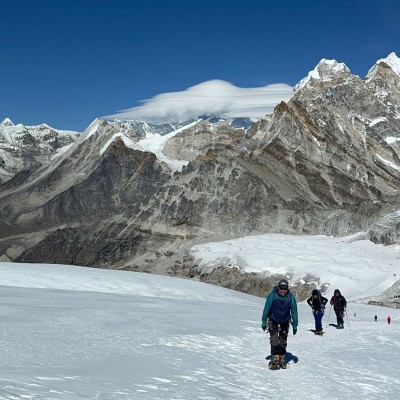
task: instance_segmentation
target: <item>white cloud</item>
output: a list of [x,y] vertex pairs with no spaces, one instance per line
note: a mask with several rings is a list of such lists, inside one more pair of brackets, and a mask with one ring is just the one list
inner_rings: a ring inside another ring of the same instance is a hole
[[272,112],[275,106],[282,101],[288,101],[292,95],[293,89],[290,85],[278,83],[254,88],[241,88],[222,80],[210,80],[188,88],[184,91],[160,94],[151,99],[144,100],[142,105],[130,109],[122,110],[115,114],[103,117],[109,119],[122,119],[145,120],[151,122],[174,122],[181,121],[204,114],[215,114],[225,117],[241,117],[260,118]]

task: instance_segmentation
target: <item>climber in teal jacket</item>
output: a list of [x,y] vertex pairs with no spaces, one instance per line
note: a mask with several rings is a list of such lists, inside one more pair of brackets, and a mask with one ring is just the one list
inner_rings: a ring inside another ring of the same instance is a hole
[[289,285],[287,280],[281,279],[276,287],[274,287],[267,297],[264,308],[262,318],[262,328],[264,331],[268,328],[270,335],[271,353],[273,360],[275,355],[277,359],[283,359],[286,352],[289,323],[292,322],[293,331],[293,335],[297,334],[298,320],[297,303],[294,295],[290,292]]

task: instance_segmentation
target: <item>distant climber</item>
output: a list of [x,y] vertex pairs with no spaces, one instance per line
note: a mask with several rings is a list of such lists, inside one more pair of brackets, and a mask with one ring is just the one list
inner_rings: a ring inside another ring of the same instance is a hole
[[337,328],[339,329],[343,329],[344,327],[344,322],[343,318],[346,310],[347,302],[344,296],[342,296],[340,291],[338,290],[340,289],[335,289],[334,294],[330,300],[330,304],[333,305],[334,309],[337,319]]
[[328,299],[322,296],[319,290],[314,289],[311,296],[307,300],[307,302],[312,309],[313,314],[315,322],[315,334],[319,335],[323,335],[322,320],[324,313],[325,306],[328,301]]

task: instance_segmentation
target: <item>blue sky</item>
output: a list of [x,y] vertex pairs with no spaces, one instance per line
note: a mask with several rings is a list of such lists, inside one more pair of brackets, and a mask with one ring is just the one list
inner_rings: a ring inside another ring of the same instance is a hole
[[83,130],[97,117],[115,115],[120,111],[141,106],[145,100],[151,100],[166,93],[184,92],[187,100],[188,89],[209,81],[216,82],[224,81],[237,89],[259,88],[278,83],[293,86],[311,71],[322,58],[333,59],[346,64],[352,72],[363,78],[378,59],[387,57],[392,51],[400,56],[400,2],[396,0],[310,0],[306,1],[228,0],[64,0],[0,0],[0,121],[8,116],[15,123],[30,125],[45,123],[60,129]]

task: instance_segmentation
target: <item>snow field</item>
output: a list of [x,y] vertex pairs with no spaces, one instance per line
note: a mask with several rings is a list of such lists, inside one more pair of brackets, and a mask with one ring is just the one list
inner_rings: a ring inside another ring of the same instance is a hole
[[[322,320],[326,334],[322,337],[313,335],[314,321],[308,304],[299,304],[299,331],[295,337],[290,333],[288,344],[288,370],[268,371],[269,339],[260,326],[264,300],[221,288],[180,279],[129,273],[132,280],[131,294],[127,293],[129,285],[125,282],[124,293],[103,293],[102,284],[104,271],[84,269],[82,274],[93,274],[92,291],[2,286],[0,293],[0,345],[2,349],[0,387],[0,400],[27,399],[39,400],[78,399],[203,399],[278,399],[293,393],[297,399],[397,399],[400,388],[397,360],[400,354],[400,311],[350,303],[344,331],[328,325],[336,322],[332,311],[328,320],[329,308]],[[118,291],[118,278],[124,273],[109,270],[106,291],[111,287]],[[79,268],[66,266],[70,279],[63,278],[66,287],[79,279]],[[58,265],[51,275],[51,265],[44,269],[49,275],[48,287],[64,270]],[[392,325],[386,323],[387,314],[392,316]],[[378,314],[378,323],[373,320],[374,314]],[[30,275],[26,268],[25,279]],[[86,283],[89,290],[89,278]]]

